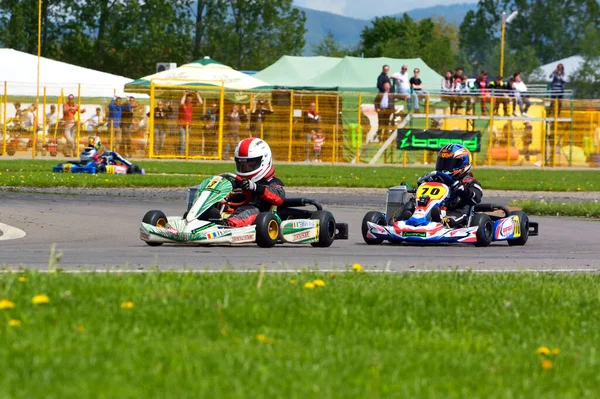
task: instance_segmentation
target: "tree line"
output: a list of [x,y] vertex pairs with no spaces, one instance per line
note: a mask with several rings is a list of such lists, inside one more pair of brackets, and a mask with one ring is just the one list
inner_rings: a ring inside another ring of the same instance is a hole
[[[237,69],[262,69],[276,61],[283,54],[300,55],[304,49],[305,19],[304,13],[292,7],[292,0],[143,0],[42,0],[42,56],[115,74],[137,78],[154,72],[156,62],[176,62],[181,65],[207,55]],[[0,45],[37,55],[38,0],[0,0]]]

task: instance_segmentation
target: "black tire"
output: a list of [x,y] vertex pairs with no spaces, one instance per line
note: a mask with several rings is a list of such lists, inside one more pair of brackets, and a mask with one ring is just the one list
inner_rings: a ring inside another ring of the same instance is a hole
[[139,174],[141,170],[139,166],[133,164],[129,166],[127,170],[127,174]]
[[368,228],[367,226],[367,222],[375,223],[382,226],[386,226],[386,220],[384,216],[381,212],[377,211],[369,211],[364,217],[361,226],[361,230],[363,238],[366,244],[371,245],[378,245],[382,243],[383,239],[379,238],[373,239],[367,237]]
[[519,217],[521,236],[518,238],[507,241],[510,246],[521,246],[525,245],[528,240],[529,232],[529,222],[528,217],[526,213],[522,211],[514,211],[509,213],[509,217],[515,215]]
[[[143,218],[142,222],[155,226],[160,227],[164,227],[168,221],[167,217],[162,211],[158,210],[151,210],[146,213]],[[159,246],[163,243],[151,242],[145,242],[150,246]]]
[[315,212],[311,215],[310,219],[315,219],[319,220],[319,225],[318,242],[311,243],[311,246],[316,247],[327,247],[331,246],[335,239],[336,227],[336,223],[334,217],[331,212],[321,210]]
[[489,246],[492,241],[493,237],[493,223],[489,215],[481,213],[477,214],[472,218],[470,226],[472,227],[477,226],[478,228],[476,235],[477,239],[475,246],[480,247],[485,247]]
[[96,173],[106,173],[106,165],[105,165],[101,163],[97,165],[96,169]]
[[256,242],[259,247],[268,248],[274,247],[279,238],[280,230],[279,222],[273,213],[267,212],[263,212],[258,214],[255,221],[256,231]]

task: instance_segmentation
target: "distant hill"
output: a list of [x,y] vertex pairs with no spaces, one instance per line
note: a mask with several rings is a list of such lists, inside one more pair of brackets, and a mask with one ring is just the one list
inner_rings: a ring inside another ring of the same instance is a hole
[[[311,44],[317,44],[331,31],[338,42],[345,46],[354,46],[358,44],[360,40],[360,34],[365,26],[370,25],[371,21],[347,17],[327,12],[314,10],[301,7],[296,7],[305,12],[307,18],[306,23],[307,32],[305,38],[307,44],[305,48],[305,55],[312,55]],[[440,5],[431,7],[414,9],[406,13],[411,17],[416,20],[431,18],[438,16],[443,17],[449,22],[458,26],[462,21],[469,10],[476,10],[477,3],[461,3],[463,4],[445,5]],[[405,13],[390,15],[400,17]]]

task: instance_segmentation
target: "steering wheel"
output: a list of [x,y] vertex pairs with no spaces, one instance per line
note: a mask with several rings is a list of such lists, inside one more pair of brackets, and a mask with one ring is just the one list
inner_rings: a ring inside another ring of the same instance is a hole
[[450,186],[452,186],[455,182],[455,180],[449,175],[443,172],[438,171],[434,171],[436,177],[437,176],[441,178],[444,182],[446,184]]
[[[228,205],[233,208],[237,208],[246,205],[252,200],[252,193],[238,188],[232,190],[232,191],[225,199]],[[229,172],[220,174],[220,175],[228,180],[233,183],[236,182],[241,182],[243,179],[237,175]]]

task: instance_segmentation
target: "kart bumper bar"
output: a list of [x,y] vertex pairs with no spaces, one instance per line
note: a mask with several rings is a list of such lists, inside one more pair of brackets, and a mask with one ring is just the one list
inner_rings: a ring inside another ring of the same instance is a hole
[[485,204],[478,204],[474,206],[474,211],[477,212],[494,212],[498,210],[502,210],[505,214],[505,217],[509,215],[509,211],[508,208],[502,205],[492,204],[487,204],[483,203]]
[[539,229],[538,222],[529,221],[529,236],[537,236],[539,231]]
[[336,223],[336,228],[335,239],[348,239],[348,224],[346,223]]
[[279,206],[279,208],[299,207],[302,207],[308,205],[313,205],[318,210],[322,210],[322,205],[318,202],[315,200],[307,198],[299,197],[301,198],[286,198],[283,204],[284,205]]

